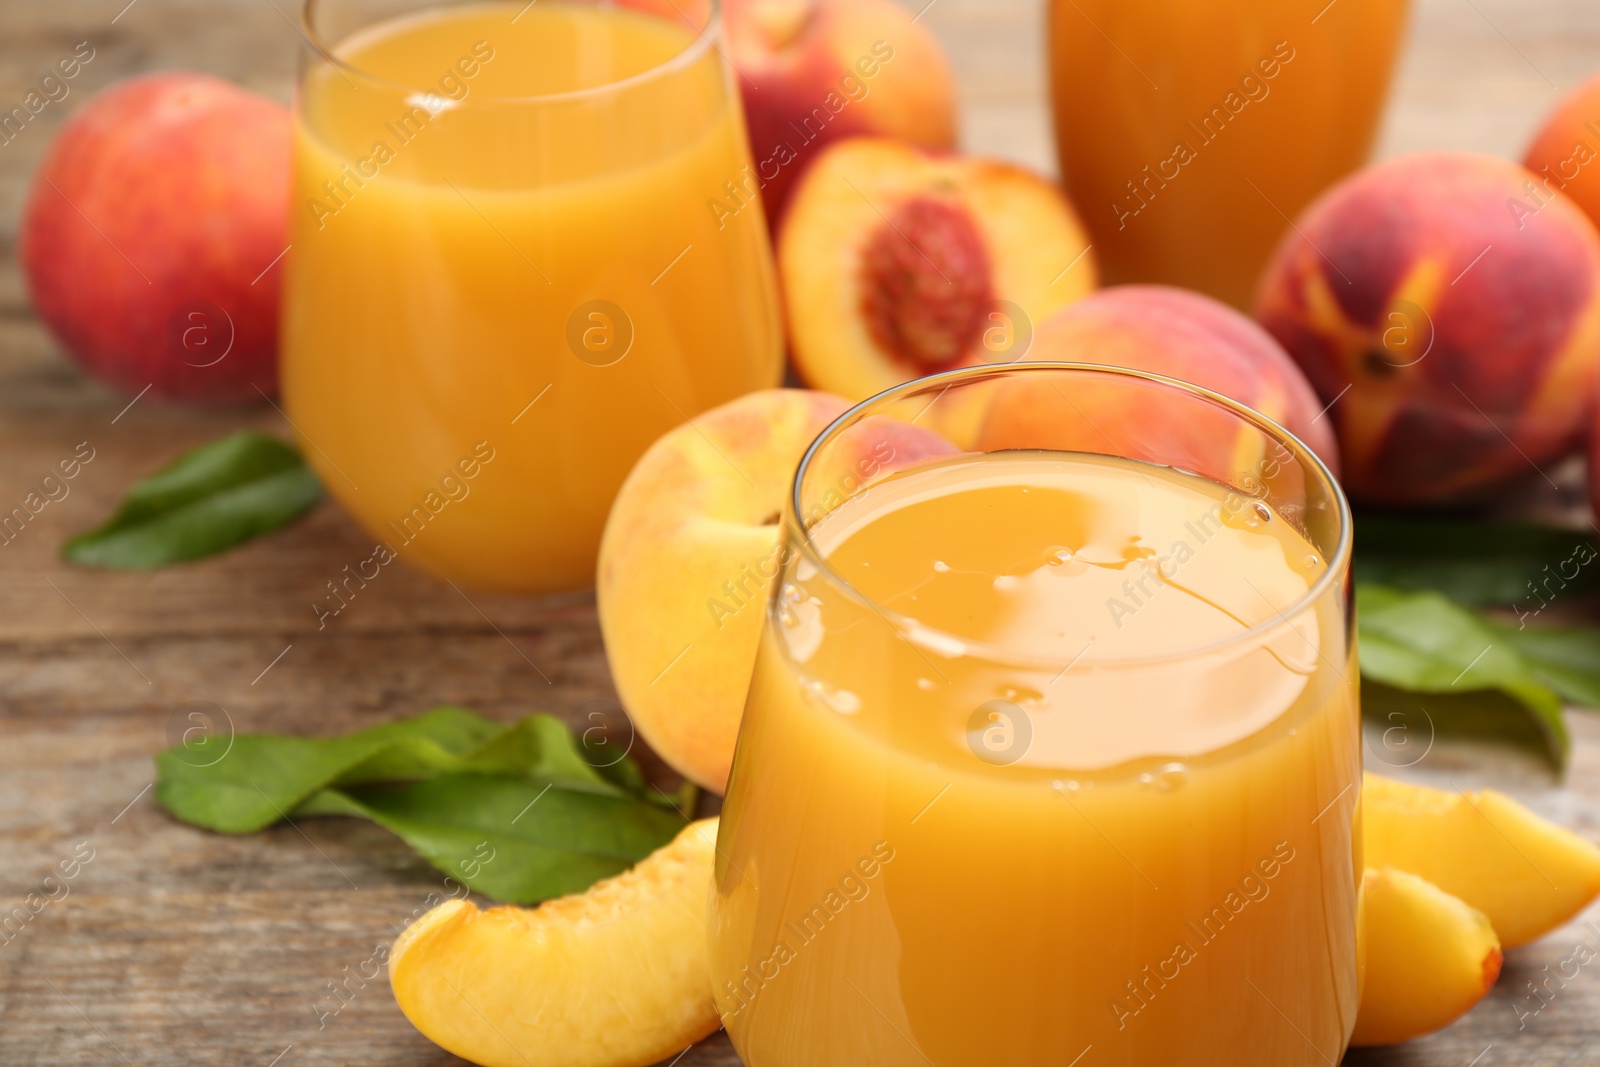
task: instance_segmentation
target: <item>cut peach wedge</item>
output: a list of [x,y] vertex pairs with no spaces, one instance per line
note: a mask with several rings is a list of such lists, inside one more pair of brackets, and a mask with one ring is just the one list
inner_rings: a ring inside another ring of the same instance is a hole
[[1573,833],[1542,818],[1504,794],[1491,790],[1468,792],[1432,790],[1367,773],[1362,797],[1365,861],[1369,867],[1389,866],[1416,874],[1486,914],[1507,949],[1529,943],[1572,918],[1600,893],[1600,848]]
[[707,916],[717,824],[715,819],[690,824],[674,840],[625,873],[598,883],[584,893],[549,901],[533,909],[506,906],[481,910],[470,901],[456,900],[438,906],[417,920],[396,940],[389,958],[389,977],[399,1007],[419,1031],[446,1050],[483,1067],[642,1067],[669,1058],[717,1029],[719,1022],[712,998],[707,945]]
[[1016,166],[992,160],[930,152],[893,138],[857,137],[835,143],[798,180],[779,232],[777,254],[796,369],[808,385],[858,401],[904,381],[954,367],[1015,361],[1027,355],[1036,323],[1096,288],[1097,270],[1087,234],[1071,204],[1057,185]]
[[1396,1044],[1438,1030],[1466,1013],[1492,988],[1503,964],[1500,944],[1487,916],[1419,877],[1388,868],[1367,868],[1363,877],[1359,954],[1365,961],[1364,981],[1351,1044],[1358,1046]]

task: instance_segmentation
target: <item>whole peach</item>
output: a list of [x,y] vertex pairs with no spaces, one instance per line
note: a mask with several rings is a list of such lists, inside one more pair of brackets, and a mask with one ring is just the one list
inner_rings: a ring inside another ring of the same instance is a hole
[[92,374],[124,390],[200,402],[237,402],[275,391],[280,270],[273,265],[285,250],[289,196],[290,118],[282,106],[208,75],[166,72],[127,80],[91,98],[63,125],[40,165],[23,212],[20,233],[21,260],[35,308],[65,348]]
[[[851,404],[842,398],[813,390],[775,389],[745,395],[667,433],[650,447],[628,476],[609,515],[600,550],[595,592],[606,653],[620,700],[642,737],[675,770],[706,788],[721,793],[730,768],[772,582],[788,558],[781,521],[800,460],[811,442]],[[834,462],[814,471],[825,509],[837,505],[874,477],[955,450],[938,436],[906,423],[865,420],[829,451]]]
[[[1163,285],[1121,285],[1093,293],[1038,324],[1028,359],[1121,366],[1191,382],[1258,411],[1298,436],[1334,470],[1339,470],[1338,446],[1310,382],[1267,331],[1225,303],[1199,293]],[[1001,425],[1015,432],[1030,422],[1054,424],[1056,435],[1075,423],[1082,447],[1099,452],[1109,436],[1118,452],[1150,451],[1149,459],[1158,459],[1163,450],[1204,454],[1210,444],[1205,434],[1229,435],[1238,420],[1228,416],[1208,427],[1194,427],[1194,407],[1180,418],[1164,419],[1149,408],[1156,399],[1116,390],[1131,406],[1119,416],[1104,408],[1092,416],[1060,396],[1049,411],[1010,411],[1004,419],[990,419],[988,446],[993,446]],[[1129,434],[1141,434],[1145,445],[1117,439]],[[1049,403],[1054,389],[1039,395]],[[1195,439],[1179,444],[1178,437]]]
[[759,188],[769,221],[778,221],[794,181],[827,144],[847,136],[875,134],[899,138],[928,148],[949,149],[956,143],[954,88],[948,64],[936,40],[904,7],[889,0],[726,0],[726,18],[731,57],[739,76],[754,168],[745,185]]
[[1600,75],[1596,75],[1567,94],[1551,112],[1527,151],[1523,164],[1532,174],[1525,185],[1525,206],[1532,208],[1560,192],[1570,197],[1596,224],[1600,226]]
[[1479,500],[1510,481],[1529,476],[1574,448],[1587,428],[1600,369],[1600,236],[1588,218],[1564,197],[1535,201],[1528,196],[1529,172],[1505,160],[1459,152],[1406,156],[1371,167],[1336,186],[1313,205],[1283,239],[1263,280],[1256,315],[1304,369],[1336,421],[1347,491],[1358,499],[1384,506],[1437,505]]

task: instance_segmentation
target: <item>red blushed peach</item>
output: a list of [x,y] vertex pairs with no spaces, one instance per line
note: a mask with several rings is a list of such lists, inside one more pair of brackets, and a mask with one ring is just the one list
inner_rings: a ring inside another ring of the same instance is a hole
[[[1161,286],[1122,286],[1099,291],[1051,316],[1037,328],[1028,359],[1102,364],[1152,372],[1198,385],[1257,410],[1295,434],[1337,472],[1337,445],[1319,399],[1289,355],[1257,323],[1217,300],[1186,290]],[[1023,382],[1001,385],[986,415],[979,444],[984,448],[1049,448],[1117,454],[1178,466],[1225,480],[1249,474],[1264,460],[1262,434],[1242,429],[1237,417],[1208,407],[1183,394],[1130,387],[1126,382],[1086,380],[1057,390]]]
[[273,265],[286,249],[291,119],[282,106],[208,75],[168,72],[128,80],[91,98],[64,124],[40,165],[22,214],[20,255],[35,308],[66,349],[95,376],[130,392],[151,391],[175,399],[224,403],[255,399],[276,389],[279,269]]
[[777,222],[796,179],[829,143],[848,136],[875,134],[900,138],[929,148],[950,149],[956,142],[954,89],[949,67],[937,41],[904,7],[889,0],[727,0],[725,7],[730,56],[738,71],[754,163],[753,182],[760,188],[769,221]]
[[[656,441],[635,466],[616,498],[602,538],[596,586],[599,615],[607,657],[621,701],[642,737],[676,770],[706,788],[721,792],[729,770],[771,584],[786,559],[780,524],[800,460],[811,442],[851,405],[840,397],[805,390],[781,389],[752,393],[707,412]],[[851,429],[841,447],[830,450],[831,466],[814,470],[807,491],[828,511],[873,478],[955,449],[935,435],[904,423],[869,420]]]
[[1097,272],[1080,219],[1057,186],[1017,167],[989,160],[929,153],[905,143],[881,138],[857,138],[829,148],[803,178],[778,237],[778,264],[787,304],[792,353],[799,374],[812,386],[860,400],[912,378],[956,367],[1015,360],[1027,353],[1034,324],[1095,288]]
[[1476,500],[1568,453],[1587,429],[1600,367],[1600,235],[1587,217],[1565,198],[1531,199],[1527,170],[1498,158],[1456,153],[1412,155],[1373,166],[1333,188],[1309,209],[1282,242],[1261,284],[1256,316],[1299,363],[1330,410],[1341,447],[1345,486],[1353,497],[1382,506],[1433,505]]
[[1527,151],[1523,165],[1532,173],[1524,187],[1524,206],[1532,211],[1559,192],[1571,198],[1596,224],[1600,226],[1600,74],[1570,92],[1553,109]]

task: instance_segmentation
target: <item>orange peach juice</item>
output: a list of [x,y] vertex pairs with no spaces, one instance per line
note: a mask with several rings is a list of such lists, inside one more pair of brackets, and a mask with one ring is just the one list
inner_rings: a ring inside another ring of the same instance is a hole
[[759,202],[720,215],[706,207],[749,162],[739,105],[714,39],[717,30],[621,7],[545,0],[428,8],[350,31],[303,78],[297,112],[294,219],[284,322],[283,393],[309,458],[332,493],[375,535],[421,567],[466,583],[527,592],[591,585],[599,536],[615,490],[649,442],[688,417],[780,378],[781,358],[770,254]]
[[1108,283],[1157,282],[1197,289],[1246,308],[1267,258],[1279,237],[1314,196],[1365,161],[1381,114],[1408,7],[1406,0],[1225,0],[1203,4],[1191,0],[1052,0],[1050,46],[1057,145],[1064,181],[1091,231]]
[[1302,1067],[1337,1062],[1350,1034],[1358,995],[1355,932],[1359,856],[1354,833],[1360,759],[1354,657],[1343,619],[1343,579],[1291,523],[1264,503],[1198,477],[1134,460],[1022,449],[942,460],[888,476],[820,518],[784,572],[755,672],[721,825],[711,928],[715,998],[734,1043],[750,1067],[1132,1064]]

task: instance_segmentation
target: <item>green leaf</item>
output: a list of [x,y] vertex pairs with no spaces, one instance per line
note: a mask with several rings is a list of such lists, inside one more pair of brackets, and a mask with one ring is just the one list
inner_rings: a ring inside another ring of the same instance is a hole
[[1361,581],[1413,591],[1435,590],[1466,606],[1533,611],[1554,597],[1575,597],[1600,589],[1600,567],[1587,566],[1600,555],[1600,547],[1591,531],[1580,532],[1526,523],[1364,514],[1358,519],[1355,544],[1356,572]]
[[419,778],[491,741],[508,728],[461,708],[443,707],[415,717],[336,737],[314,738],[269,734],[214,735],[194,744],[176,746],[156,755],[158,777],[154,796],[178,819],[210,829],[235,834],[256,832],[281,820],[313,794],[325,788],[380,781]]
[[1366,747],[1367,768],[1381,773],[1415,766],[1428,756],[1437,739],[1464,739],[1523,749],[1537,758],[1549,762],[1553,756],[1544,727],[1517,700],[1497,690],[1478,690],[1461,693],[1412,693],[1363,678],[1361,684],[1361,716],[1380,729]]
[[514,903],[528,903],[584,890],[598,880],[621,872],[671,840],[688,822],[667,809],[630,797],[610,796],[500,775],[447,775],[396,790],[324,791],[311,798],[295,815],[357,815],[371,819],[402,838],[435,867],[488,897]]
[[1537,678],[1571,703],[1600,709],[1600,627],[1551,628],[1519,627],[1501,624],[1497,627],[1505,639],[1522,654]]
[[1499,628],[1437,592],[1413,592],[1360,583],[1356,593],[1361,673],[1364,678],[1415,693],[1454,695],[1493,689],[1515,700],[1539,725],[1549,754],[1557,766],[1565,766],[1570,743],[1562,715],[1562,698],[1536,674],[1531,664]]
[[170,465],[133,485],[115,514],[101,526],[71,538],[62,547],[63,556],[73,563],[117,569],[153,569],[178,561],[204,557],[288,524],[313,506],[321,496],[321,487],[296,449],[262,433],[242,431],[185,453]]
[[507,726],[457,707],[441,707],[425,714],[336,737],[314,738],[267,734],[242,734],[228,739],[212,737],[193,745],[175,747],[157,755],[156,797],[176,818],[226,833],[251,833],[278,822],[320,790],[383,782],[403,782],[461,773],[516,775],[573,790],[627,798],[630,794],[583,761],[567,728],[551,715],[533,715]]

